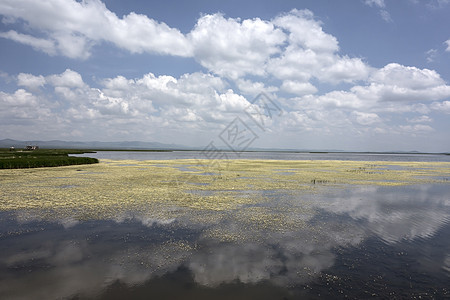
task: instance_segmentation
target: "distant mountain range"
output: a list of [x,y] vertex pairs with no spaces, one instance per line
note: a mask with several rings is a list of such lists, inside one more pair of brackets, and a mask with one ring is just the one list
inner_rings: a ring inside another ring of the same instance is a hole
[[190,147],[174,144],[167,144],[155,142],[128,141],[118,142],[106,142],[92,141],[88,142],[72,141],[64,141],[58,140],[44,141],[34,140],[22,141],[10,139],[0,140],[0,148],[8,148],[13,146],[16,148],[23,148],[28,145],[36,145],[41,148],[60,149],[106,149],[133,150],[161,150],[190,149]]
[[[176,144],[167,144],[156,142],[129,141],[115,142],[107,142],[91,141],[87,142],[54,140],[49,141],[31,140],[23,141],[11,139],[0,140],[0,148],[5,148],[14,147],[19,149],[29,145],[33,146],[35,145],[41,148],[52,149],[77,149],[110,150],[203,150],[207,146],[193,147]],[[328,152],[343,152],[340,150],[323,150],[291,149],[269,148],[250,148],[246,151],[272,151],[295,152],[307,152],[311,151]],[[222,148],[226,151],[230,149],[227,148]]]
[[[47,141],[33,140],[23,141],[11,139],[2,139],[0,142],[0,148],[8,148],[13,146],[18,149],[23,148],[29,145],[33,146],[35,145],[41,148],[54,149],[81,149],[104,150],[203,150],[205,147],[192,147],[176,144],[167,144],[156,142],[128,141],[114,142],[107,142],[91,141],[87,142],[75,141],[67,141],[55,140]],[[246,151],[271,151],[294,152],[326,153],[340,152],[355,153],[400,153],[418,154],[424,152],[412,151],[388,151],[378,152],[346,151],[334,149],[325,149],[321,150],[311,149],[291,149],[269,148],[250,148]],[[230,149],[224,148],[222,150],[228,150]]]
[[[176,144],[167,144],[156,142],[129,141],[117,142],[107,142],[91,141],[87,142],[54,140],[48,141],[33,140],[23,141],[11,139],[0,140],[0,148],[5,148],[14,147],[19,149],[29,145],[33,146],[36,145],[41,148],[54,149],[77,149],[110,150],[202,150],[206,147],[192,147]],[[250,148],[246,151],[272,151],[295,152],[301,152],[318,151],[318,150],[296,149],[263,148]],[[320,152],[343,152],[340,150],[319,150]],[[226,151],[230,149],[222,148]]]

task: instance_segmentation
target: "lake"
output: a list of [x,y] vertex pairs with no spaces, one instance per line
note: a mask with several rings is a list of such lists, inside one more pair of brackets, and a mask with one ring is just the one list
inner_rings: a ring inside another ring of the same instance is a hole
[[19,170],[0,170],[0,279],[0,299],[318,299],[405,298],[442,299],[450,297],[450,162],[446,155],[408,155],[325,153],[243,153],[238,157],[212,165],[202,158],[203,152],[101,152],[86,155],[102,159],[99,165]]
[[[380,161],[435,161],[450,162],[450,155],[438,154],[406,154],[350,153],[305,153],[283,152],[242,152],[222,151],[217,153],[217,158],[223,153],[222,158],[229,159],[263,159],[286,160],[335,160]],[[205,151],[180,151],[158,152],[132,151],[98,151],[95,153],[89,153],[74,155],[72,156],[83,156],[92,157],[100,159],[129,160],[159,160],[182,159],[206,159],[213,155]]]

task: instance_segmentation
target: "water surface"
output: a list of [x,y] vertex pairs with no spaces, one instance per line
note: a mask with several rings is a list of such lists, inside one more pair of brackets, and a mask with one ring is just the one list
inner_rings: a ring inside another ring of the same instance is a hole
[[[162,220],[134,211],[125,216],[115,215],[111,219],[78,221],[64,220],[49,222],[20,212],[1,212],[0,217],[0,278],[0,295],[2,299],[82,299],[86,298],[113,299],[131,298],[136,299],[172,298],[221,299],[289,299],[325,297],[361,299],[374,296],[383,298],[404,297],[443,298],[449,296],[448,283],[450,279],[450,208],[448,184],[432,184],[395,187],[377,186],[323,187],[321,192],[314,191],[288,195],[275,191],[264,193],[268,200],[260,204],[250,205],[231,212],[196,211],[198,215],[186,214],[179,210],[175,219]],[[269,222],[277,218],[279,227],[262,224],[249,229],[246,210],[255,215],[262,213]],[[198,221],[212,216],[216,222],[206,223]]]
[[[364,161],[417,161],[430,162],[437,161],[450,162],[450,155],[440,154],[378,154],[374,153],[370,154],[364,153],[305,153],[283,152],[242,152],[222,151],[226,155],[222,158],[233,159],[259,159],[264,160],[268,159],[279,160],[341,160]],[[94,157],[100,159],[127,160],[161,160],[184,159],[208,159],[208,156],[203,151],[182,151],[160,152],[130,151],[99,151],[95,153],[89,153],[74,155],[75,156],[81,156]]]

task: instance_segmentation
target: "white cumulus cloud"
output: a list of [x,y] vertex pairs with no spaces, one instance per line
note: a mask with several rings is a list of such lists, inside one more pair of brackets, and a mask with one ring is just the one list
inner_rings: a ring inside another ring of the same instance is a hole
[[449,52],[450,52],[450,39],[448,40],[444,43],[448,45],[447,46],[446,51]]
[[336,52],[339,48],[337,39],[333,36],[324,32],[321,26],[321,23],[315,20],[312,12],[308,10],[299,10],[295,9],[286,14],[283,14],[274,19],[273,23],[289,32],[289,40],[291,44],[299,45],[303,48],[310,49],[317,52]]
[[362,125],[371,125],[375,123],[380,122],[380,119],[378,115],[374,113],[367,113],[355,111],[354,110],[353,114],[355,118],[356,122]]
[[431,106],[432,109],[434,110],[448,114],[450,114],[450,101],[445,101],[441,102],[433,102]]
[[428,123],[433,121],[433,119],[426,115],[422,115],[420,116],[409,119],[408,118],[408,122],[413,123]]
[[7,39],[30,46],[37,50],[42,51],[50,55],[55,55],[57,53],[54,41],[46,39],[41,38],[37,38],[33,36],[25,34],[19,33],[13,30],[6,32],[0,32],[0,37]]
[[412,89],[416,90],[444,85],[445,82],[436,71],[427,69],[420,69],[415,67],[411,67],[405,66],[395,63],[391,63],[373,73],[371,77],[370,76],[370,81],[374,83],[389,84]]
[[82,77],[79,73],[69,69],[66,69],[63,73],[56,75],[54,75],[48,76],[48,81],[52,84],[57,87],[66,87],[70,88],[74,87],[78,87],[80,88],[84,86],[85,84],[83,81]]
[[393,22],[393,21],[389,12],[385,9],[386,7],[385,1],[383,0],[365,0],[364,3],[369,6],[379,8],[379,12],[381,17],[385,22],[389,23]]
[[46,81],[45,77],[41,75],[37,76],[35,76],[31,74],[24,73],[20,73],[17,77],[17,85],[19,86],[23,86],[31,89],[35,89],[41,87],[45,85]]
[[364,2],[366,5],[380,7],[378,8],[383,8],[385,7],[385,3],[384,0],[365,0]]
[[165,24],[133,12],[120,18],[115,14],[106,8],[105,4],[98,0],[92,0],[79,2],[72,0],[50,0],[46,1],[20,0],[5,0],[0,3],[0,13],[11,20],[23,20],[29,26],[39,30],[48,36],[44,39],[30,36],[12,31],[0,34],[2,37],[14,40],[50,54],[58,53],[67,57],[85,59],[90,56],[92,46],[101,42],[110,42],[118,47],[134,53],[140,53],[144,52],[186,56],[191,56],[191,47],[185,36],[177,29],[172,28]]
[[292,94],[298,95],[313,94],[317,92],[317,88],[310,83],[308,82],[298,82],[290,80],[284,80],[281,86],[281,90]]
[[189,38],[193,45],[195,58],[204,66],[217,74],[234,78],[240,77],[245,74],[252,74],[263,75],[266,62],[270,56],[280,52],[279,46],[283,43],[286,38],[285,34],[271,23],[260,19],[247,19],[242,21],[239,19],[226,18],[219,14],[201,16],[194,28],[189,34]]
[[427,62],[430,63],[434,62],[436,58],[438,55],[438,51],[435,49],[431,49],[429,50],[425,53]]

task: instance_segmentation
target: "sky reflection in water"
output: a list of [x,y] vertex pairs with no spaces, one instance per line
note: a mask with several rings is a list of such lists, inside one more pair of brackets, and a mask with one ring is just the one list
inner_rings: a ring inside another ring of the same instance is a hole
[[[24,218],[20,213],[1,213],[0,218],[0,278],[0,299],[47,299],[80,297],[96,298],[156,296],[160,293],[180,298],[187,295],[197,298],[236,294],[269,299],[285,297],[328,295],[353,297],[402,295],[407,296],[422,295],[449,296],[445,285],[450,279],[450,243],[447,238],[450,231],[450,206],[448,184],[390,187],[377,186],[325,187],[318,193],[302,193],[298,195],[282,195],[276,192],[269,193],[271,201],[260,206],[247,206],[231,212],[196,211],[200,214],[216,214],[213,219],[217,222],[206,223],[180,210],[177,219],[160,220],[137,212],[119,216],[112,220],[78,222],[64,219],[59,224]],[[242,211],[249,210],[259,213],[261,209],[275,217],[302,224],[289,230],[278,230],[269,225],[249,228]],[[309,207],[303,211],[294,208]]]

